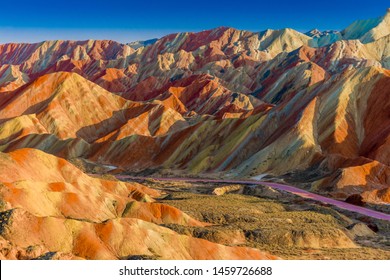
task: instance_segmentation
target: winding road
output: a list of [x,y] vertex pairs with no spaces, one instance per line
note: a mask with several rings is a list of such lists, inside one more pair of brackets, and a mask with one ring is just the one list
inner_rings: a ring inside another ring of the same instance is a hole
[[280,190],[288,192],[299,196],[335,206],[342,209],[357,213],[374,218],[383,220],[390,221],[390,215],[388,214],[366,208],[354,205],[327,197],[313,193],[291,186],[283,184],[263,181],[255,180],[235,180],[213,179],[206,179],[184,178],[171,178],[149,177],[137,177],[125,175],[117,175],[116,178],[120,180],[132,179],[133,180],[142,180],[151,179],[159,181],[182,181],[189,182],[212,183],[239,184],[250,185],[254,185],[259,184],[271,187]]

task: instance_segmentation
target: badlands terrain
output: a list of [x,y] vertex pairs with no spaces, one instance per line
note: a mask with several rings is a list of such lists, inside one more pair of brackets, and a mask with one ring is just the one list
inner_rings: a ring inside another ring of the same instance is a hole
[[[292,29],[253,32],[221,27],[201,32],[171,34],[161,38],[124,44],[112,41],[47,41],[33,44],[11,43],[0,45],[0,259],[390,259],[390,9],[383,17],[356,21],[341,31],[312,30],[304,34]],[[268,182],[283,183],[337,201],[345,201],[354,206],[365,207],[359,212],[272,187]],[[383,218],[364,214],[364,208],[380,212]],[[253,184],[226,182],[230,180],[253,180]],[[200,182],[182,179],[201,178],[211,180]]]

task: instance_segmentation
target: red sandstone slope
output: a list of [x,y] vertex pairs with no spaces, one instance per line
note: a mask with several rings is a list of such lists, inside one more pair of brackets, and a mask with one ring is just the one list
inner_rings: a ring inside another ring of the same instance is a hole
[[229,172],[237,176],[249,176],[265,173],[276,175],[316,173],[309,182],[314,190],[327,192],[342,198],[355,192],[365,192],[367,199],[378,202],[387,201],[388,179],[388,136],[387,96],[390,91],[388,70],[390,58],[388,26],[389,15],[377,19],[372,26],[357,21],[338,35],[329,33],[319,34],[315,39],[290,29],[272,30],[256,33],[226,28],[218,28],[197,33],[171,34],[147,45],[121,44],[110,41],[51,41],[34,44],[8,44],[0,46],[0,151],[14,151],[26,147],[35,148],[66,158],[81,157],[117,166],[130,171],[141,171],[147,168],[177,169],[196,174],[216,171]]
[[[241,247],[233,248],[178,234],[157,224],[167,223],[202,227],[206,225],[194,219],[173,207],[154,203],[154,198],[160,196],[160,192],[136,183],[129,184],[121,182],[104,180],[90,177],[66,161],[33,149],[22,149],[8,154],[0,153],[0,195],[2,199],[0,218],[1,224],[2,246],[9,242],[13,249],[0,255],[1,258],[14,258],[18,256],[29,257],[23,248],[30,248],[30,255],[55,252],[62,258],[108,259],[127,258],[137,254],[166,259],[271,259],[275,257],[257,250]],[[19,250],[18,254],[13,250]]]
[[126,130],[126,135],[138,134],[143,135],[157,135],[166,133],[169,129],[178,129],[186,124],[181,115],[174,110],[164,106],[163,102],[157,103],[140,103],[128,101],[103,89],[95,84],[86,80],[79,75],[65,72],[59,72],[42,76],[13,94],[12,98],[5,101],[1,108],[2,130],[2,135],[1,139],[3,143],[14,141],[35,134],[50,134],[62,140],[71,139],[79,139],[87,142],[91,142],[111,134],[115,134],[119,130]]

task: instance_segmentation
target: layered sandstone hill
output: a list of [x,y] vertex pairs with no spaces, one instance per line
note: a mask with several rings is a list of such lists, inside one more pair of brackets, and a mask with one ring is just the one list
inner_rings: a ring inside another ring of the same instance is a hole
[[15,259],[46,258],[73,259],[77,258],[94,259],[117,259],[142,257],[147,258],[178,259],[275,259],[272,255],[253,249],[242,247],[227,247],[204,240],[182,235],[160,225],[169,224],[203,227],[209,225],[196,220],[174,207],[157,203],[154,199],[160,196],[160,192],[139,184],[105,180],[90,177],[66,161],[35,149],[21,149],[10,153],[0,153],[0,193],[1,200],[0,227],[0,258]]
[[389,202],[389,118],[388,114],[390,86],[390,11],[386,15],[377,19],[357,21],[340,32],[314,30],[304,34],[291,29],[271,30],[256,33],[223,27],[197,33],[181,33],[169,35],[157,40],[124,44],[111,41],[50,41],[33,44],[6,44],[0,46],[0,150],[9,154],[24,148],[38,149],[66,159],[78,157],[101,164],[109,164],[127,171],[142,171],[146,169],[179,170],[197,175],[207,172],[219,172],[242,177],[266,173],[276,176],[288,176],[318,192],[324,192],[342,199],[360,192],[366,200],[374,203]]

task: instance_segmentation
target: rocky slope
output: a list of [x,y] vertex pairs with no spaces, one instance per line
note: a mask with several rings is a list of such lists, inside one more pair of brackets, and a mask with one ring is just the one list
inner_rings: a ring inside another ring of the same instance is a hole
[[141,171],[148,168],[177,169],[192,173],[222,171],[244,176],[268,173],[276,176],[315,169],[318,177],[310,182],[313,189],[344,197],[357,192],[368,192],[367,200],[390,202],[383,196],[376,196],[377,191],[386,192],[388,178],[387,173],[363,166],[382,166],[380,170],[388,169],[387,151],[388,125],[386,95],[389,91],[389,42],[390,31],[389,12],[378,19],[357,21],[341,32],[322,32],[314,30],[305,34],[290,29],[272,30],[256,33],[223,27],[203,32],[173,34],[145,43],[120,44],[112,41],[50,41],[33,44],[6,44],[0,46],[0,89],[0,149],[5,152],[27,147],[39,149],[68,159],[78,157],[116,166],[128,171]]
[[51,252],[59,258],[112,259],[134,258],[141,255],[147,258],[178,259],[274,259],[272,255],[253,249],[241,247],[228,247],[179,234],[159,225],[172,224],[202,227],[209,225],[196,220],[173,206],[159,204],[154,201],[163,194],[138,183],[131,184],[95,178],[88,176],[65,160],[34,149],[21,149],[7,154],[0,154],[0,195],[1,199],[0,228],[1,239],[0,257],[9,259],[41,257]]
[[[71,169],[65,160],[80,160],[110,166],[118,172],[151,172],[167,174],[171,172],[201,176],[212,173],[221,176],[249,177],[265,174],[286,179],[300,186],[341,199],[357,194],[361,195],[364,201],[377,204],[390,203],[389,121],[390,65],[390,9],[384,16],[376,19],[356,21],[341,32],[313,30],[305,34],[289,29],[252,32],[223,27],[200,32],[171,34],[157,40],[122,44],[112,41],[49,41],[32,44],[0,44],[0,145],[2,174],[0,178],[2,199],[7,215],[24,225],[25,220],[62,225],[71,219],[73,224],[60,233],[70,237],[69,229],[74,227],[88,235],[98,236],[103,228],[125,229],[117,237],[124,235],[129,228],[135,228],[141,232],[150,224],[171,223],[200,225],[197,221],[176,209],[154,203],[152,198],[159,195],[143,187],[99,181],[74,170],[64,175],[65,170]],[[149,253],[102,249],[102,255],[84,253],[72,247],[74,240],[63,247],[44,241],[39,247],[63,252],[68,258],[122,258],[126,255]],[[259,252],[222,248],[226,258],[251,257],[266,257]],[[182,252],[178,256],[158,252],[165,258],[215,258],[223,255]],[[11,240],[20,246],[27,246],[26,240]],[[56,166],[52,172],[45,172],[46,164]],[[100,240],[99,246],[111,246],[109,242]],[[157,233],[167,231],[153,225]],[[129,192],[136,194],[137,198],[127,196]],[[19,228],[8,227],[11,233]],[[165,234],[181,239],[172,233]],[[53,158],[46,153],[63,159]]]

